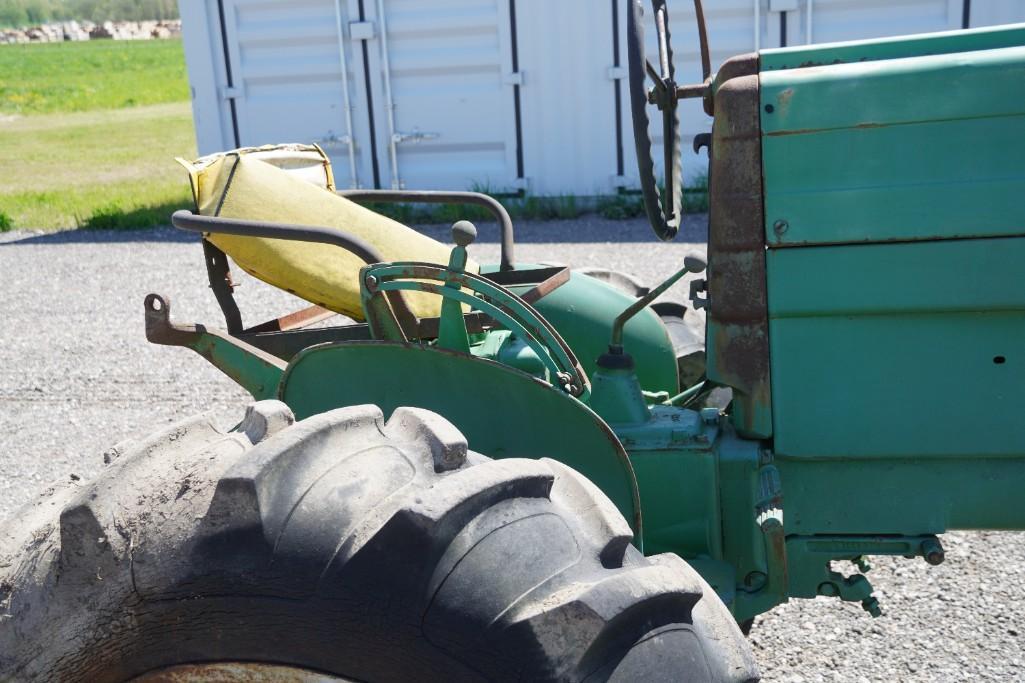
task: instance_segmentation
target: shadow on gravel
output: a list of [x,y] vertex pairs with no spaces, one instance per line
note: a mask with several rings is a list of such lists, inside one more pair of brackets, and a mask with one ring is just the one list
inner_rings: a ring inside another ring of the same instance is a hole
[[[536,243],[659,243],[647,221],[642,219],[615,220],[603,218],[593,213],[575,219],[514,222],[515,243],[525,244]],[[0,233],[0,247],[20,245],[39,245],[158,242],[163,243],[195,243],[199,236],[167,227],[130,230],[75,229],[48,233],[20,231]],[[675,242],[700,243],[707,241],[707,214],[687,215]],[[495,244],[501,240],[496,223],[478,222],[478,243]],[[446,225],[413,226],[420,232],[444,243],[451,242],[450,226]]]
[[150,242],[173,243],[191,243],[200,241],[198,235],[184,232],[168,227],[128,230],[119,230],[73,229],[54,232],[40,232],[14,231],[7,233],[0,233],[0,248],[21,245],[93,244],[100,243],[139,243]]

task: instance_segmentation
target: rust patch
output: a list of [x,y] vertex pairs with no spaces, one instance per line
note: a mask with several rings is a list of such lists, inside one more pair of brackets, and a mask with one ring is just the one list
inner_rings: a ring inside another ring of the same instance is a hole
[[758,75],[733,78],[717,90],[710,171],[710,209],[708,289],[710,306],[707,320],[710,327],[709,378],[734,388],[735,400],[748,404],[738,415],[743,415],[747,423],[734,425],[745,435],[768,437],[769,425],[753,423],[757,415],[768,415],[770,408],[769,343],[766,281],[764,212],[762,192],[760,108],[760,92]]

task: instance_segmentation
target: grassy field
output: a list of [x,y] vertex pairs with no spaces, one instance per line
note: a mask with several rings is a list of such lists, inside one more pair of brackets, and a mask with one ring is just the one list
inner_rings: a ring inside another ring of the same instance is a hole
[[189,93],[181,40],[129,41],[94,41],[0,46],[0,112],[23,115],[100,110],[188,101]]
[[[194,157],[196,152],[183,51],[180,39],[149,41],[100,41],[0,46],[0,229],[137,228],[166,224],[171,211],[192,205],[185,173],[173,160],[173,156]],[[645,213],[639,195],[616,195],[596,198],[530,196],[502,199],[514,218],[534,219],[571,218],[591,209],[613,219],[638,217]],[[461,207],[382,205],[374,208],[410,223],[445,222],[463,217],[484,218]],[[685,195],[687,212],[707,211],[707,190],[701,178]]]
[[195,144],[181,41],[95,41],[76,43],[0,46],[0,229],[59,229],[73,227],[142,227],[166,223],[170,211],[190,204],[185,172],[172,160],[176,156],[194,157]]

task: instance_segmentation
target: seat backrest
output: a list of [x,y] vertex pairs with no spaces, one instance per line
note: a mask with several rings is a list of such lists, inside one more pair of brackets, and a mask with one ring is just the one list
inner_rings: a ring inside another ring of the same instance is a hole
[[[200,215],[336,228],[361,238],[374,246],[386,261],[422,261],[446,265],[450,248],[397,222],[335,194],[326,157],[320,163],[307,147],[305,156],[297,145],[289,147],[297,153],[272,155],[267,153],[282,148],[253,148],[206,157],[194,163],[182,162],[189,171],[196,204]],[[364,264],[358,257],[338,247],[321,244],[210,233],[206,238],[231,257],[239,267],[261,280],[313,303],[362,321],[358,272]],[[417,292],[407,292],[407,304],[418,318],[439,316],[441,297]],[[466,269],[478,272],[478,264],[469,262]]]

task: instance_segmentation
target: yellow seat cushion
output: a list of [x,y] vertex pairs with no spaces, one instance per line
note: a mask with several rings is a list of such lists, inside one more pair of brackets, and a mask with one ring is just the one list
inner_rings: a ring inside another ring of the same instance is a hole
[[[253,155],[229,153],[195,165],[188,164],[197,206],[201,215],[336,228],[361,238],[375,247],[386,261],[421,261],[444,265],[448,263],[450,248],[401,224],[304,180]],[[324,244],[217,234],[210,234],[206,238],[231,257],[240,268],[263,281],[292,293],[308,301],[359,320],[364,318],[360,300],[359,271],[364,264],[361,259],[341,248]],[[441,297],[418,292],[405,292],[407,304],[417,317],[437,317],[440,313]],[[479,272],[477,263],[467,263],[467,271]]]

